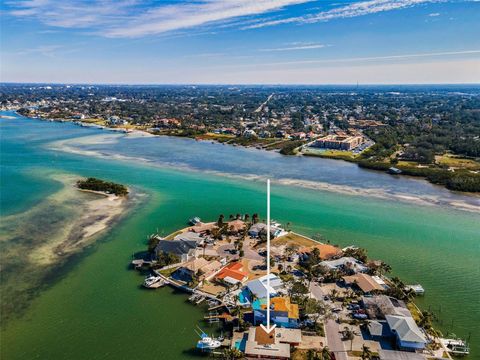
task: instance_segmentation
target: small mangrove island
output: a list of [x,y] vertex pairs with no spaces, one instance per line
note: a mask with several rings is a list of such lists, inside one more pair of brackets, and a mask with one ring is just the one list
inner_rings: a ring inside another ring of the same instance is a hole
[[107,193],[108,194],[113,194],[117,196],[126,196],[128,193],[128,188],[124,185],[106,181],[92,177],[82,180],[77,180],[77,187],[80,189]]
[[[153,233],[149,238],[147,251],[133,260],[131,265],[148,274],[142,286],[153,289],[168,285],[190,294],[189,301],[205,309],[204,324],[197,324],[198,343],[194,346],[200,354],[225,359],[261,358],[278,359],[412,359],[451,359],[451,355],[467,355],[469,351],[467,342],[452,336],[443,336],[434,326],[435,314],[418,308],[414,301],[416,296],[422,296],[425,290],[418,284],[407,285],[398,277],[386,275],[393,269],[383,261],[369,258],[366,249],[350,246],[342,248],[332,244],[319,234],[309,237],[291,231],[289,223],[285,226],[274,221],[270,227],[271,241],[269,260],[266,249],[268,227],[258,214],[239,214],[226,217],[221,214],[215,222],[202,222],[199,217],[190,218],[190,225],[165,237]],[[270,301],[270,323],[276,327],[268,333],[262,325],[267,325],[267,296]],[[214,334],[207,334],[212,324],[219,325]],[[267,261],[272,271],[267,274]]]

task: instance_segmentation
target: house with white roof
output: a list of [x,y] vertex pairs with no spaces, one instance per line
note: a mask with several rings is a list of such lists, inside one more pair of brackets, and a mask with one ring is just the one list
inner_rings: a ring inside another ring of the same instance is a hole
[[426,347],[427,341],[426,337],[422,331],[417,325],[413,318],[409,317],[393,315],[387,315],[386,320],[392,333],[396,336],[398,346],[400,350],[411,351],[422,350]]
[[[246,285],[247,290],[252,294],[258,299],[262,299],[267,297],[268,293],[270,293],[270,297],[277,296],[282,288],[283,289],[284,285],[282,280],[274,274],[270,274],[248,282]],[[270,288],[267,287],[267,280],[270,276]]]
[[365,272],[369,269],[367,266],[358,260],[352,257],[343,257],[338,259],[326,261],[322,261],[320,264],[332,270],[339,269],[349,269],[356,273],[359,272]]

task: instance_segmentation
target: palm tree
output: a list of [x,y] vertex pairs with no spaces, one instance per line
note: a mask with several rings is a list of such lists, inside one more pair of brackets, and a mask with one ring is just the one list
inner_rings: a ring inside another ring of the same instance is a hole
[[221,356],[221,359],[226,360],[242,359],[244,356],[244,354],[239,350],[235,348],[230,348],[224,350]]
[[416,297],[416,291],[411,288],[407,288],[403,290],[404,295],[403,300],[405,300],[409,302],[414,300],[413,299]]
[[372,353],[369,347],[365,345],[362,346],[362,350],[361,359],[364,360],[371,360],[372,358]]
[[315,350],[313,349],[309,349],[307,352],[307,360],[313,360],[317,359],[317,354]]
[[381,276],[382,274],[391,272],[392,269],[390,265],[382,261],[380,267],[380,272]]
[[348,327],[344,327],[343,334],[343,338],[350,341],[350,351],[352,351],[353,345],[353,341],[355,337],[355,335],[353,331],[349,328]]
[[332,354],[327,346],[326,346],[322,349],[321,354],[321,359],[324,360],[332,360]]
[[338,291],[334,288],[335,289],[332,289],[330,294],[332,299],[336,300],[334,299],[336,299],[338,295]]

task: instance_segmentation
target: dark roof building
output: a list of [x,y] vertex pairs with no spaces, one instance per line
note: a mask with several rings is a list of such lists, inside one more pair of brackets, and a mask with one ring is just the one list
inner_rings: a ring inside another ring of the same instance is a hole
[[197,245],[197,241],[187,240],[174,240],[176,241],[168,240],[160,240],[157,245],[155,249],[155,253],[157,254],[161,252],[173,254],[179,256],[182,262],[188,261],[190,258],[194,257]]

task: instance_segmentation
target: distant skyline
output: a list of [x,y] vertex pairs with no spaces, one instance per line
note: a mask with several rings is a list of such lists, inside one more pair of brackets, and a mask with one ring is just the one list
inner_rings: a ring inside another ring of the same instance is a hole
[[7,1],[1,3],[0,82],[150,84],[306,84],[431,84],[480,83],[480,0],[383,0],[351,1],[307,0],[198,0],[193,1],[113,0],[84,1],[74,0],[39,0]]

